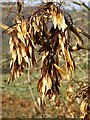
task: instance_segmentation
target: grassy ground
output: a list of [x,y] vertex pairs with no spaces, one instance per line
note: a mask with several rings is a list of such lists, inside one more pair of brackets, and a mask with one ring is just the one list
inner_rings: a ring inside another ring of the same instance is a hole
[[[27,82],[27,78],[24,74],[23,76],[24,77],[22,77],[14,82],[13,82],[8,85],[5,81],[7,80],[8,74],[4,74],[3,77],[3,81],[2,85],[3,89],[2,98],[2,116],[6,118],[29,118],[37,116],[38,112],[32,99],[32,97],[30,93],[29,87]],[[37,95],[36,86],[35,81],[31,82],[33,83],[32,86],[33,94],[35,97],[36,99]]]
[[[31,95],[28,83],[27,82],[27,78],[25,73],[23,76],[16,80],[12,82],[8,85],[6,81],[9,75],[10,74],[2,74],[2,86],[3,90],[2,95],[2,114],[3,118],[22,118],[41,117],[41,115],[39,111],[37,109]],[[54,104],[49,103],[47,99],[47,102],[46,113],[48,117],[62,117],[65,111],[66,116],[67,116],[66,99],[66,90],[68,86],[67,81],[68,80],[64,80],[61,85],[60,90],[60,96],[59,94],[60,101],[60,105],[61,107],[56,108]],[[34,96],[37,101],[38,94],[37,89],[37,84],[39,77],[40,79],[40,73],[39,75],[38,70],[37,70],[32,74],[31,79],[31,85],[33,93]],[[77,75],[76,79],[77,81],[77,78],[84,78],[78,81],[79,82],[86,81],[87,78],[84,79],[85,76],[78,68],[75,74]],[[76,104],[77,107],[75,107],[77,116],[79,117],[79,106]],[[77,86],[76,83],[73,82],[73,85],[76,86],[75,90],[77,91]]]

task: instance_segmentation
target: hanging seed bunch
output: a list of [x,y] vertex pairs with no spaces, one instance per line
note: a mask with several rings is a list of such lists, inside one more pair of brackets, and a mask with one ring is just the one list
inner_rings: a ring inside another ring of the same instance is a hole
[[[11,75],[9,81],[18,78],[24,72],[24,68],[30,63],[31,67],[35,65],[36,59],[34,51],[36,49],[36,45],[38,45],[40,49],[39,49],[38,53],[42,56],[41,65],[41,77],[38,82],[37,89],[40,95],[40,96],[38,100],[40,107],[44,108],[45,102],[45,98],[47,95],[50,99],[55,100],[59,93],[60,82],[61,82],[63,76],[67,76],[65,77],[70,80],[73,72],[75,68],[75,64],[71,54],[71,50],[72,51],[80,49],[80,45],[83,43],[82,39],[73,23],[71,16],[65,11],[61,9],[61,5],[59,4],[55,4],[51,2],[42,5],[29,17],[27,23],[24,18],[25,17],[22,17],[18,16],[15,20],[16,25],[14,26],[12,30],[11,30],[7,32],[11,35],[9,43],[10,47],[10,51],[12,58],[10,65],[11,71]],[[70,46],[69,36],[69,31],[73,32],[77,39],[76,44],[76,46]],[[65,69],[61,67],[60,66],[60,55],[65,61]]]
[[90,118],[90,88],[89,84],[85,83],[83,83],[81,87],[79,92],[77,93],[75,97],[79,99],[81,98],[80,109],[80,118],[85,120],[89,120]]
[[35,61],[36,61],[34,53],[34,47],[35,47],[33,43],[33,41],[31,41],[29,34],[27,32],[27,28],[25,19],[22,16],[19,20],[18,16],[15,21],[16,23],[16,25],[13,30],[8,32],[8,33],[12,34],[11,35],[9,43],[10,47],[10,51],[12,58],[12,59],[10,63],[11,73],[11,77],[10,75],[9,81],[17,78],[23,74],[24,69],[27,65],[29,61],[29,57],[30,59],[31,66],[33,66]]
[[[30,17],[29,24],[29,32],[31,36],[31,38],[34,42],[34,44],[35,44],[41,45],[41,49],[40,47],[39,51],[40,54],[43,53],[42,57],[41,68],[41,77],[38,83],[38,84],[37,88],[39,93],[40,93],[40,97],[39,102],[38,100],[40,106],[44,106],[45,102],[44,100],[45,96],[47,96],[51,99],[55,99],[55,98],[59,93],[60,82],[61,78],[61,74],[65,75],[67,71],[68,74],[68,71],[73,71],[75,67],[74,64],[74,62],[69,51],[68,46],[68,27],[66,23],[65,22],[65,17],[63,11],[61,11],[59,7],[55,6],[54,4],[50,2],[43,6]],[[59,67],[59,56],[62,55],[63,55],[66,62],[66,66],[67,70],[65,71],[63,71],[63,69]],[[49,27],[47,25],[49,20],[50,22],[51,20],[52,24],[51,28],[47,28]]]
[[86,120],[87,118],[89,120],[90,118],[90,97],[89,92],[90,94],[90,88],[88,86],[82,93],[82,101],[80,107],[81,114],[81,118]]

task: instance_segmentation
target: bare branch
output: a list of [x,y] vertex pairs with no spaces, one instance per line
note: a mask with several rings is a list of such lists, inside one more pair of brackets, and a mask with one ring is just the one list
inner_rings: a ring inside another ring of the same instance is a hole
[[90,8],[83,2],[78,2],[74,1],[73,3],[77,5],[82,6],[88,10],[90,11]]

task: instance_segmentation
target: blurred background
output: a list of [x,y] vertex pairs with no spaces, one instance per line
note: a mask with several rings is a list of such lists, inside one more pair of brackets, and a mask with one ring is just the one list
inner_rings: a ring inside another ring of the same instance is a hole
[[[0,39],[0,57],[2,57],[2,59],[0,61],[0,69],[2,69],[2,73],[0,73],[0,77],[2,74],[2,83],[0,86],[1,89],[2,87],[2,117],[5,118],[33,118],[31,117],[38,118],[42,116],[36,107],[34,102],[33,102],[29,87],[27,81],[27,76],[26,72],[18,79],[12,82],[8,85],[7,80],[9,76],[10,72],[9,64],[10,64],[11,57],[9,51],[9,37],[7,34],[3,33],[2,36],[2,44]],[[89,17],[90,13],[90,0],[84,1],[86,0],[56,0],[58,1],[55,0],[55,2],[62,2],[62,7],[68,11],[72,17],[75,25],[81,28],[88,33],[90,33],[89,29],[90,21]],[[76,66],[75,72],[73,76],[73,82],[74,90],[75,92],[79,91],[82,86],[86,85],[89,81],[89,70],[90,72],[89,66],[89,62],[88,64],[89,58],[89,52],[86,50],[78,50],[80,51],[73,52],[72,55],[75,62]],[[66,117],[69,117],[66,110],[67,110],[66,105],[66,91],[68,84],[66,79],[66,81],[64,80],[60,88],[60,93],[59,98],[60,96],[60,107],[55,109],[55,106],[50,104],[48,101],[47,109],[48,108],[46,112],[47,113],[49,117],[57,117],[66,115]],[[2,11],[2,18],[1,22],[5,24],[10,26],[13,25],[13,19],[15,18],[17,10],[15,0],[9,1],[11,0],[0,0],[0,4]],[[24,3],[24,14],[26,19],[36,10],[38,6],[42,4],[43,1],[41,0],[25,0]],[[31,80],[31,85],[33,93],[33,97],[34,96],[36,100],[38,96],[37,88],[37,84],[40,77],[40,62],[34,69],[33,67],[33,72],[30,78]],[[81,98],[80,100],[76,100],[75,103],[76,107],[75,108],[75,117],[79,117],[80,113],[79,107]],[[88,48],[90,46],[90,42],[86,37],[82,36],[85,44]],[[75,43],[75,40],[72,34],[72,43]],[[39,57],[39,56],[37,52],[36,52],[38,59]],[[44,2],[47,2],[48,1],[44,0]],[[62,60],[61,60],[62,62],[64,61]],[[0,16],[1,18],[1,13]]]

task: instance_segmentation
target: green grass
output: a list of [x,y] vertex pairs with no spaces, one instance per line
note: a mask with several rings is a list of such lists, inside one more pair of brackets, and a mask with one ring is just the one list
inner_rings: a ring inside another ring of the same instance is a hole
[[[26,74],[22,75],[21,77],[16,80],[15,79],[12,83],[11,81],[9,85],[7,82],[6,82],[9,76],[9,74],[2,74],[2,80],[3,92],[8,92],[15,96],[19,98],[28,99],[32,98],[31,97],[29,86],[29,84],[24,82],[27,82],[27,79]],[[38,80],[38,75],[39,77],[38,73],[33,73],[32,77],[31,78],[31,85],[33,92],[34,96],[37,96],[37,88],[36,84]]]

